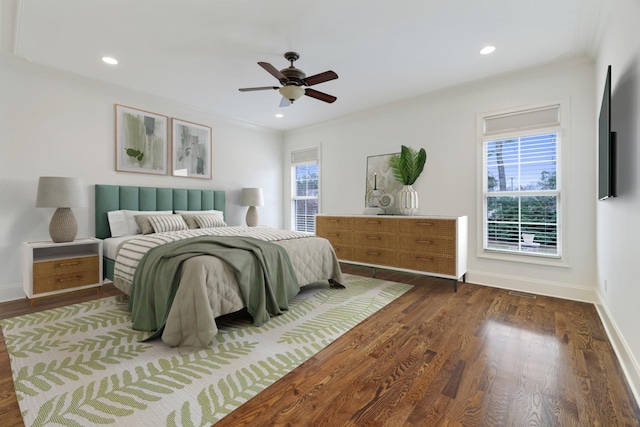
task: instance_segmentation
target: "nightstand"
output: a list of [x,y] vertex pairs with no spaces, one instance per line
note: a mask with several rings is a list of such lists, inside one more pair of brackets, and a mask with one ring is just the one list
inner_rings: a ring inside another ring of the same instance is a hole
[[25,242],[23,246],[23,288],[27,298],[31,299],[31,306],[35,305],[35,299],[58,294],[96,287],[99,294],[102,283],[102,240],[94,238],[80,238],[71,242],[61,243],[55,243],[50,241],[36,242]]

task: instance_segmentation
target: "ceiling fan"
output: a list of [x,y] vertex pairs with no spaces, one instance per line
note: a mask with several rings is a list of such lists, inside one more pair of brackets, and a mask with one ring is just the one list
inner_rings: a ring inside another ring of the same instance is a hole
[[335,102],[337,97],[303,86],[311,86],[338,78],[337,74],[331,70],[308,77],[303,71],[294,67],[293,63],[299,58],[299,54],[295,52],[288,52],[283,55],[290,62],[290,66],[281,70],[276,69],[274,66],[266,62],[258,62],[259,65],[276,78],[278,79],[282,87],[274,86],[243,88],[238,89],[242,92],[264,90],[278,90],[283,97],[279,107],[286,107],[304,95],[329,103]]

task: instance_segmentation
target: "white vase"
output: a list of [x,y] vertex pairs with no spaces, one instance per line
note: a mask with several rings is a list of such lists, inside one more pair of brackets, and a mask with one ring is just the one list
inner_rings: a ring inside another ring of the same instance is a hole
[[411,185],[404,185],[401,190],[399,190],[396,196],[397,198],[397,208],[399,212],[403,215],[414,215],[418,213],[419,206],[418,195],[417,191],[414,190]]

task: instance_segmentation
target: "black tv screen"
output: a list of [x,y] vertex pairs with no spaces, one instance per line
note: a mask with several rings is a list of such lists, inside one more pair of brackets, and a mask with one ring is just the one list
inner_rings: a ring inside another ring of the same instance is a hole
[[608,66],[603,96],[601,106],[599,118],[598,153],[598,199],[603,200],[615,196],[615,133],[611,131],[611,66]]

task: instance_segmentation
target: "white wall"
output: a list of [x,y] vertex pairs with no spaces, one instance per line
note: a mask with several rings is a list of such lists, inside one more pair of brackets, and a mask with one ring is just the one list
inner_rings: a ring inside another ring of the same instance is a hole
[[[426,149],[428,156],[425,171],[413,186],[419,193],[421,215],[467,215],[469,219],[469,268],[468,281],[582,300],[595,301],[595,181],[595,136],[594,71],[592,62],[586,60],[567,62],[477,82],[366,111],[330,122],[285,134],[285,153],[293,147],[322,143],[322,213],[362,213],[364,206],[366,156],[398,152],[402,144]],[[570,116],[561,118],[571,140],[562,150],[567,160],[563,165],[563,200],[566,211],[564,256],[567,266],[547,266],[482,258],[478,256],[478,183],[481,178],[477,163],[479,143],[476,133],[476,114],[499,109],[567,99],[570,103]]]
[[613,0],[610,5],[597,59],[594,103],[599,107],[602,95],[607,66],[612,65],[612,130],[617,132],[618,140],[617,171],[618,197],[597,203],[596,233],[597,237],[597,289],[600,299],[599,308],[609,321],[608,327],[619,357],[635,392],[636,398],[640,400],[640,334],[638,330],[639,321],[640,291],[638,267],[638,244],[640,237],[640,40],[638,36],[638,23],[640,19],[640,3],[635,0]]
[[[227,220],[230,225],[242,225],[247,208],[239,206],[241,187],[264,187],[265,207],[258,207],[261,224],[282,227],[282,137],[281,133],[234,123],[188,106],[34,65],[9,57],[0,56],[0,195],[0,301],[22,297],[21,246],[24,241],[49,240],[48,225],[54,209],[34,208],[38,176],[71,176],[83,178],[89,190],[88,208],[74,208],[79,225],[79,236],[94,236],[93,184],[110,184],[227,190]],[[210,126],[213,131],[213,180],[115,172],[114,105],[117,103]]]

